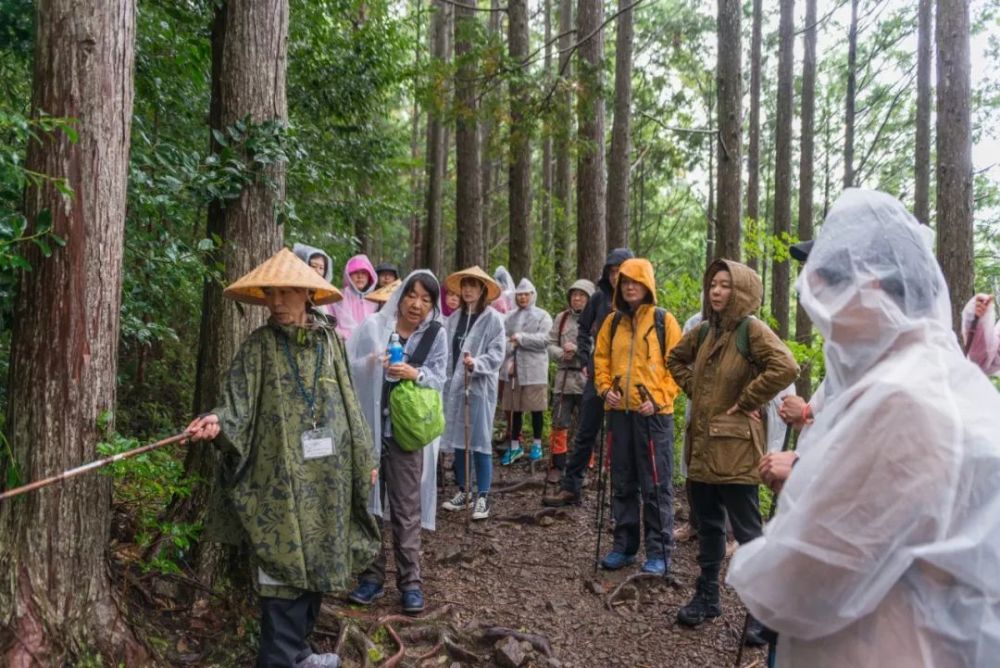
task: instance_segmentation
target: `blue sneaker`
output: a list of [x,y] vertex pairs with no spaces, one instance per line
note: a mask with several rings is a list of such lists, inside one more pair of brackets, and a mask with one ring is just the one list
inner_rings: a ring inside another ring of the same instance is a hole
[[644,573],[649,573],[657,575],[664,575],[666,572],[666,564],[665,560],[657,557],[652,558],[648,558],[643,564],[640,571]]
[[607,554],[601,562],[601,567],[606,570],[618,570],[634,563],[636,559],[635,555],[627,555],[623,553],[614,551]]
[[348,595],[348,599],[352,602],[363,605],[369,605],[375,600],[384,595],[384,589],[382,585],[376,582],[365,581],[358,584],[358,586]]
[[531,447],[530,451],[529,456],[530,461],[536,461],[542,458],[543,454],[541,444],[538,442],[534,442]]
[[520,446],[515,448],[511,448],[505,453],[501,459],[501,465],[507,466],[512,464],[524,456],[524,450]]
[[421,589],[414,589],[401,592],[401,603],[403,612],[409,614],[416,614],[422,612],[425,606],[423,595]]

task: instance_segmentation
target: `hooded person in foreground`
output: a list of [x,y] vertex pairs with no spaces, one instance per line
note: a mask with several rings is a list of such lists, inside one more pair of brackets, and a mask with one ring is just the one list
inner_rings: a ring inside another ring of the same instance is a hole
[[727,578],[753,614],[779,634],[776,657],[778,666],[916,666],[953,667],[994,666],[1000,656],[1000,419],[1000,397],[980,370],[964,358],[952,330],[947,286],[931,249],[928,228],[919,225],[898,201],[882,193],[848,188],[833,206],[797,283],[800,301],[825,339],[826,376],[824,405],[802,440],[801,456],[783,488],[776,515],[761,537],[737,550]]
[[271,315],[267,323],[250,334],[234,358],[223,387],[220,404],[208,414],[196,418],[186,429],[193,440],[214,440],[222,455],[215,495],[205,533],[219,542],[249,545],[256,569],[261,611],[258,668],[308,668],[340,665],[336,654],[314,654],[306,639],[315,624],[324,592],[346,590],[354,576],[372,562],[380,543],[379,528],[367,509],[374,466],[371,434],[354,393],[344,347],[327,318],[309,306],[337,301],[340,292],[285,248],[224,290],[224,296],[249,304],[266,305]]

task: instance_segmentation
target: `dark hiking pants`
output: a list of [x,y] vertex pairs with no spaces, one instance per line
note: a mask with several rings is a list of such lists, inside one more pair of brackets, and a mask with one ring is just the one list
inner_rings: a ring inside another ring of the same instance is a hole
[[261,617],[261,626],[257,668],[294,668],[297,664],[310,656],[313,652],[306,639],[312,631],[320,609],[323,594],[319,592],[306,592],[294,599],[285,599],[265,597],[260,597]]
[[703,574],[712,581],[718,579],[726,548],[726,518],[728,514],[735,538],[742,545],[762,535],[762,523],[759,507],[758,486],[753,484],[715,484],[689,481],[693,511],[697,515],[699,544],[698,562]]
[[604,416],[604,400],[596,394],[593,384],[588,381],[584,390],[577,428],[574,436],[572,449],[566,470],[561,483],[561,488],[579,495],[581,491],[583,479],[588,467],[595,443],[598,438]]
[[[672,485],[673,441],[673,416],[659,414],[644,418],[638,412],[610,411],[609,416],[609,427],[611,431],[611,472],[612,514],[615,522],[613,550],[628,555],[637,554],[640,544],[640,505],[644,526],[646,558],[662,558],[669,562],[673,544],[673,490]],[[654,485],[654,462],[658,483]]]

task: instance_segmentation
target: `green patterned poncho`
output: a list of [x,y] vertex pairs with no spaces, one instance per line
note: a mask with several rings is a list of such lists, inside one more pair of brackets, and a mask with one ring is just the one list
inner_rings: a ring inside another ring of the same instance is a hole
[[[248,541],[258,565],[275,583],[260,585],[260,594],[290,599],[306,591],[334,591],[349,588],[355,575],[369,565],[380,548],[379,528],[366,509],[371,490],[370,473],[375,465],[368,428],[352,387],[342,343],[331,325],[311,314],[308,327],[283,327],[272,322],[254,331],[241,347],[230,368],[220,406],[213,411],[220,419],[221,432],[216,442],[223,452],[216,493],[207,528],[209,535],[223,542]],[[300,436],[312,428],[316,425],[333,431],[333,455],[314,459],[304,459]],[[311,415],[308,400],[315,386],[314,408]]]

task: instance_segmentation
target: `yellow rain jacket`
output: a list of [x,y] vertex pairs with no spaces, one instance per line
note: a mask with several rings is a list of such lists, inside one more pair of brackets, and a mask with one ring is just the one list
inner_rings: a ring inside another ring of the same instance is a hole
[[[634,411],[643,403],[638,387],[643,384],[652,396],[659,414],[672,414],[675,399],[680,391],[666,366],[667,356],[683,335],[675,317],[667,311],[664,318],[665,344],[662,354],[655,326],[656,294],[654,273],[651,263],[644,258],[627,259],[621,266],[619,280],[614,290],[613,303],[614,310],[605,319],[598,333],[594,356],[594,378],[596,391],[602,396],[611,389],[614,377],[620,377],[619,386],[623,394],[623,402],[620,410]],[[645,286],[651,297],[651,303],[640,304],[632,314],[621,293],[621,276],[625,276]],[[611,330],[616,313],[620,313],[619,323],[612,340]]]

